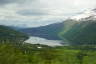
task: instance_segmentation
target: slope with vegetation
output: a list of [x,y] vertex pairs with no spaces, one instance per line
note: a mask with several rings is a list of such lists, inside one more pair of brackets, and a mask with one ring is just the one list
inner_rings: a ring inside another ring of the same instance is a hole
[[60,36],[64,41],[68,42],[73,45],[96,45],[96,9],[92,9],[94,10],[86,11],[85,12],[80,14],[76,16],[74,16],[64,22],[64,28],[62,32],[61,31]]
[[[76,45],[78,46],[63,46],[51,47],[46,45],[36,44],[29,44],[24,42],[24,41],[29,38],[28,37],[25,33],[19,32],[10,28],[6,26],[0,26],[0,64],[96,64],[96,53],[95,49],[96,51],[96,46],[94,45],[89,46],[87,45],[83,45],[83,46],[79,44],[95,44],[95,36],[96,30],[95,23],[96,25],[95,21],[91,21],[91,22],[89,21],[79,22],[71,20],[66,20],[68,21],[64,22],[65,26],[64,24],[64,31],[60,32],[62,33],[60,34],[63,40]],[[91,42],[91,43],[89,42],[90,40]],[[77,45],[78,44],[80,45]]]
[[[12,44],[1,44],[0,42],[0,64],[96,64],[95,57],[96,59],[96,51],[94,50],[82,50],[78,48],[78,49],[74,47],[67,46],[66,48],[66,46],[58,47],[51,47],[43,45],[35,44],[34,45],[30,44],[23,44],[19,46],[19,47],[15,45],[15,46]],[[39,48],[40,47],[42,48]]]
[[4,42],[8,41],[13,42],[22,42],[29,38],[27,35],[27,34],[20,32],[17,31],[12,29],[7,26],[4,26],[0,25],[0,42]]
[[96,44],[96,20],[86,20],[82,21],[84,20],[80,21],[70,20],[68,22],[68,20],[64,22],[64,32],[63,30],[60,34],[60,36],[64,41],[68,42],[73,45],[79,45],[77,44],[82,45],[92,45]]

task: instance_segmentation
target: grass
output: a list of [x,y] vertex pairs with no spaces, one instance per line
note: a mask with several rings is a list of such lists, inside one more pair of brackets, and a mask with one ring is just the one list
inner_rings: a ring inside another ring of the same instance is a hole
[[[54,47],[51,47],[37,44],[31,45],[33,44],[26,44],[20,45],[20,47],[12,45],[14,44],[9,44],[9,43],[7,44],[0,44],[0,64],[96,64],[96,60],[95,62],[96,56],[96,51],[94,50],[87,50],[75,49],[75,47],[71,46]],[[43,46],[41,47],[43,48],[39,49],[35,46]]]

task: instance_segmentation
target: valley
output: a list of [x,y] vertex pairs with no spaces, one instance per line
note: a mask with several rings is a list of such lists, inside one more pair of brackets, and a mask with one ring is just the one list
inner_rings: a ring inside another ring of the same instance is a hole
[[[70,19],[70,18],[60,23],[51,24],[51,25],[42,26],[34,28],[19,28],[15,27],[15,28],[11,26],[0,25],[0,64],[96,64],[96,30],[96,21],[95,14],[90,14],[88,11],[88,14],[81,14],[79,17],[77,16]],[[80,17],[83,15],[85,17]],[[91,11],[95,12],[94,10]],[[85,16],[86,15],[88,16]]]

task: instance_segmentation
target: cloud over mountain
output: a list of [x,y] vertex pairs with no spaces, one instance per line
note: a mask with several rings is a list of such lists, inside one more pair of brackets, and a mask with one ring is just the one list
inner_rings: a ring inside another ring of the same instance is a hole
[[[25,25],[25,24],[29,25],[33,27],[34,26],[47,25],[47,24],[59,22],[65,19],[66,18],[71,16],[78,12],[81,12],[87,9],[89,10],[90,9],[94,8],[96,5],[96,0],[0,0],[0,24],[15,25],[15,26],[19,24],[21,27],[21,25]],[[27,23],[32,23],[30,24]]]

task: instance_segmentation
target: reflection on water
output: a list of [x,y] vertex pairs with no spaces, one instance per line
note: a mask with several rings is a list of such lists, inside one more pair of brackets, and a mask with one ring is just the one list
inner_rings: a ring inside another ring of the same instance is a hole
[[29,39],[25,41],[26,43],[37,44],[42,44],[52,46],[62,46],[62,43],[61,45],[62,41],[58,40],[48,40],[43,38],[37,37],[30,37]]

